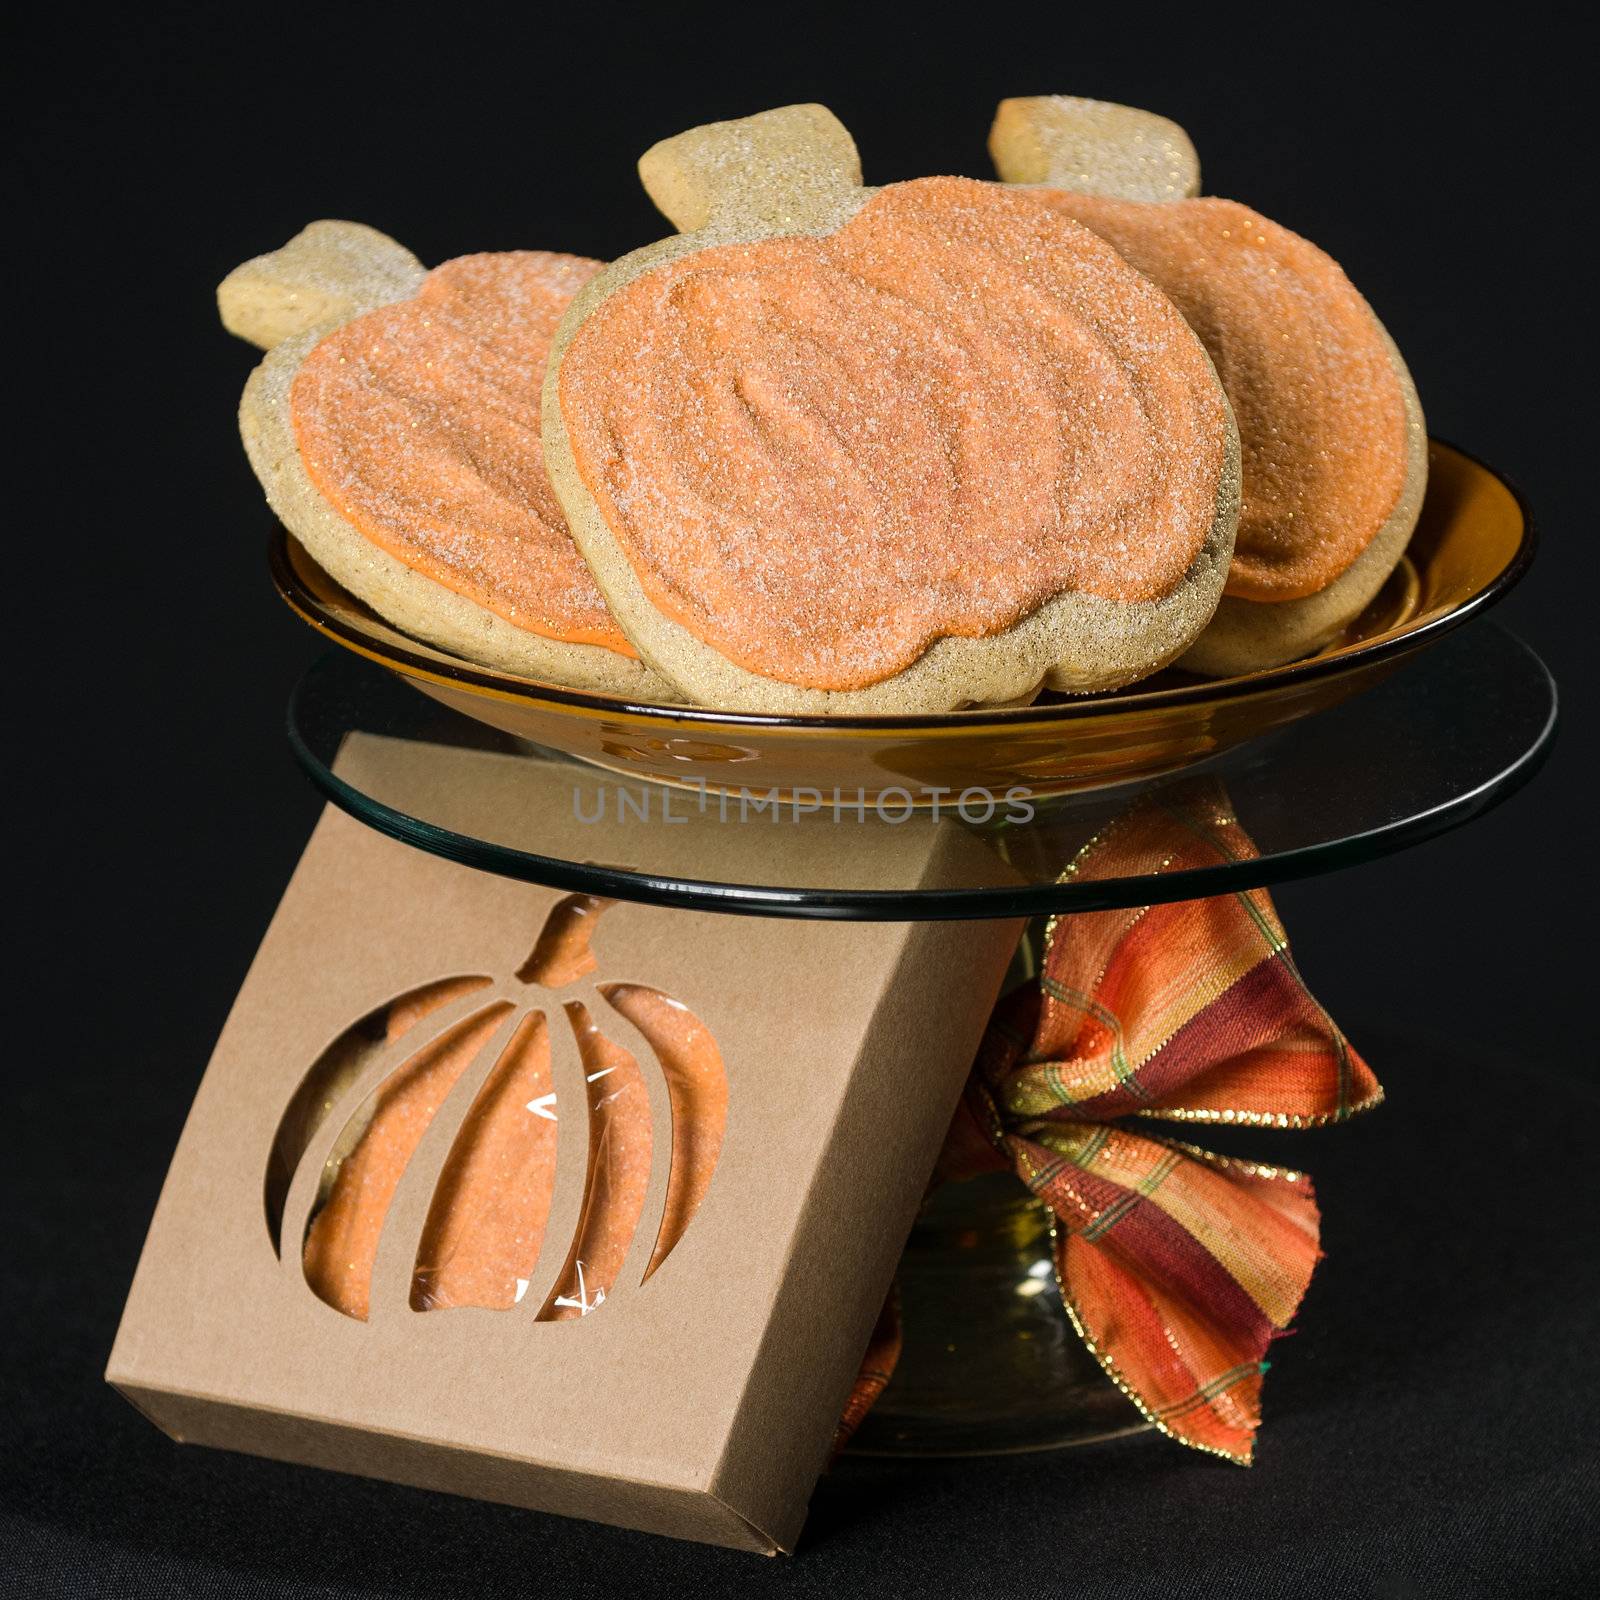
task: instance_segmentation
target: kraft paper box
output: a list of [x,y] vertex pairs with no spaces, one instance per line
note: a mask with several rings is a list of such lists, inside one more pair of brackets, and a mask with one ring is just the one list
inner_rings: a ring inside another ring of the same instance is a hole
[[[1020,926],[770,920],[591,901],[473,871],[392,842],[330,807],[319,823],[241,990],[200,1088],[160,1197],[106,1377],[173,1438],[762,1552],[791,1548]],[[402,788],[454,785],[487,833],[511,840],[541,805],[572,805],[571,786],[600,780],[548,768],[530,795],[527,761],[473,751],[437,751],[420,765],[409,746],[356,735],[341,755],[341,773]],[[806,838],[866,888],[917,876],[956,883],[973,842],[957,828],[868,834],[845,825]],[[773,852],[801,846],[771,824],[727,827],[727,876],[772,880]],[[626,861],[639,835],[595,826],[594,860]]]

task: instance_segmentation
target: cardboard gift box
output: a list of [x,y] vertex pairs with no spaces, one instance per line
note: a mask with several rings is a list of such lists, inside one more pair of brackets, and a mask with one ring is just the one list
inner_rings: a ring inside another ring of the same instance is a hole
[[[791,1548],[1020,926],[777,921],[584,900],[464,868],[393,842],[332,808],[322,816],[239,994],[198,1092],[159,1201],[107,1370],[108,1380],[174,1438],[762,1552]],[[487,835],[531,836],[530,818],[603,778],[477,751],[431,750],[355,735],[340,758],[343,776],[413,792],[452,788]],[[975,843],[961,828],[787,831],[767,821],[726,827],[726,872],[773,880],[774,851],[832,849],[857,883],[958,882]],[[594,824],[594,859],[627,860],[639,825]]]

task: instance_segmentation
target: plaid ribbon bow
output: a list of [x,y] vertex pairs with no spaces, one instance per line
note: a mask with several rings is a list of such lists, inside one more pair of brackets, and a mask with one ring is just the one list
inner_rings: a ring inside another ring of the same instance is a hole
[[[1309,1179],[1295,1172],[1223,1157],[1139,1126],[1145,1119],[1302,1128],[1338,1121],[1380,1103],[1382,1087],[1302,982],[1269,896],[1257,890],[1165,905],[1072,915],[1049,924],[1039,977],[997,1006],[936,1172],[936,1181],[1011,1168],[1052,1213],[1056,1272],[1067,1313],[1107,1374],[1157,1428],[1185,1444],[1247,1465],[1252,1455],[1266,1347],[1292,1320],[1320,1256],[1318,1212]],[[1078,879],[1183,870],[1257,855],[1215,784],[1204,784],[1138,804],[1097,835],[1067,869]],[[895,1352],[881,1330],[864,1372],[857,1421],[887,1380]]]

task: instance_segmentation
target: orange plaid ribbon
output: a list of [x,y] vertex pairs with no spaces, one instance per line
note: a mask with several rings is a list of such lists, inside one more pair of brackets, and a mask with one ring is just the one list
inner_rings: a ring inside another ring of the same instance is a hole
[[[1060,917],[1048,928],[1039,976],[997,1006],[936,1173],[936,1180],[1011,1168],[1053,1214],[1056,1270],[1067,1314],[1108,1375],[1158,1429],[1186,1444],[1246,1464],[1252,1455],[1267,1345],[1291,1323],[1319,1258],[1319,1216],[1309,1179],[1292,1171],[1226,1158],[1143,1128],[1148,1120],[1303,1128],[1342,1120],[1382,1101],[1378,1081],[1304,985],[1268,894],[1255,890],[1200,900]],[[1214,784],[1139,803],[1086,845],[1067,872],[1080,879],[1181,871],[1257,855]]]

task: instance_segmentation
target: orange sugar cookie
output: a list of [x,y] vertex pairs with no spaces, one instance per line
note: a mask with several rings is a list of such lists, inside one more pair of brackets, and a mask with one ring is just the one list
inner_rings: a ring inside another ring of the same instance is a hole
[[573,544],[544,470],[537,400],[552,336],[566,304],[601,263],[549,252],[505,252],[462,257],[427,273],[393,241],[354,224],[314,224],[280,251],[239,268],[218,291],[226,325],[271,350],[246,389],[240,420],[248,452],[276,512],[325,569],[394,625],[452,652],[518,674],[613,692],[659,698],[666,690],[638,661]]
[[1244,672],[1294,659],[1327,643],[1366,606],[1401,556],[1415,523],[1426,479],[1425,428],[1411,379],[1388,334],[1336,262],[1315,245],[1244,206],[1221,199],[1195,198],[1200,176],[1192,145],[1173,123],[1129,108],[1062,96],[1003,101],[990,138],[998,172],[1102,236],[1174,301],[1207,348],[1234,409],[1241,443],[1242,500],[1236,545],[1223,602],[1182,665],[1213,674]]
[[640,170],[657,204],[690,233],[624,257],[581,290],[559,329],[545,384],[545,455],[568,522],[615,614],[652,665],[700,702],[777,711],[918,711],[1016,699],[1041,685],[1079,691],[1131,681],[1180,654],[1209,618],[1222,586],[1237,514],[1237,443],[1227,402],[1204,350],[1172,304],[1100,239],[1037,198],[967,179],[936,178],[863,190],[850,137],[823,108],[800,106],[683,134],[646,154]]

